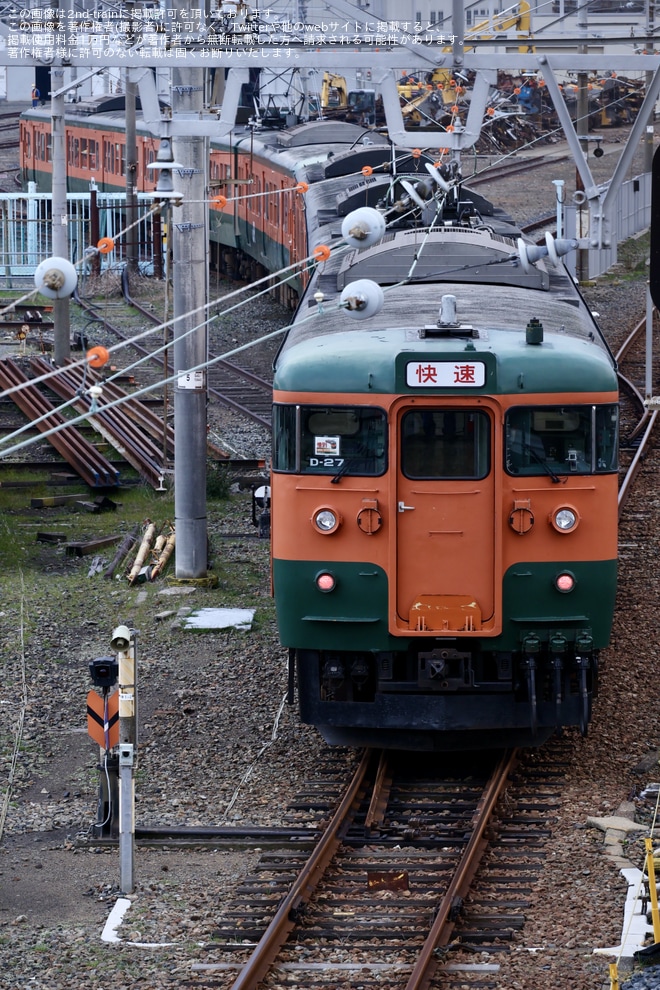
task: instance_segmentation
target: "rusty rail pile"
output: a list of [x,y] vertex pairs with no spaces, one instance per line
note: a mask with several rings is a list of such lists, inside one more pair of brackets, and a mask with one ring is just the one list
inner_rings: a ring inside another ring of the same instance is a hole
[[[174,430],[168,425],[163,438],[163,419],[152,411],[147,405],[131,397],[114,383],[102,382],[91,369],[84,369],[80,366],[67,365],[59,370],[58,374],[49,379],[48,386],[65,400],[74,400],[74,406],[80,413],[88,413],[90,422],[139,473],[141,477],[155,488],[162,488],[165,445],[167,458],[173,456],[174,444]],[[100,402],[97,409],[93,410],[93,399],[85,389],[94,384],[102,385],[104,403],[121,399],[122,403],[107,410]],[[30,360],[31,367],[38,376],[53,370],[41,356]]]
[[9,389],[19,384],[26,386],[10,396],[13,401],[31,421],[46,417],[35,425],[40,432],[45,433],[57,427],[61,427],[58,431],[47,437],[48,441],[90,487],[115,487],[119,482],[119,472],[74,427],[66,426],[66,420],[52,405],[37,386],[28,384],[29,380],[14,362],[8,359],[0,362],[0,388]]

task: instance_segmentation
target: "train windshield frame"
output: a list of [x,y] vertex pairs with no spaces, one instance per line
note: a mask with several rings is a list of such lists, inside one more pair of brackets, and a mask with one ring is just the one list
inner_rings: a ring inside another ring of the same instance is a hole
[[341,476],[378,476],[386,473],[388,436],[386,411],[382,407],[354,405],[290,405],[275,403],[273,407],[273,471],[287,473]]
[[612,473],[618,471],[618,444],[619,408],[617,404],[573,404],[557,406],[519,406],[510,408],[505,415],[504,430],[505,443],[504,456],[506,473],[514,476],[573,475]]

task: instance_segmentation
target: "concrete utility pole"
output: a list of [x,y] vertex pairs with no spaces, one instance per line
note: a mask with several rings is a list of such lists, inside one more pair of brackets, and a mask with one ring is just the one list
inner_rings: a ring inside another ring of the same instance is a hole
[[[134,225],[138,217],[136,180],[137,176],[136,110],[137,85],[131,80],[129,70],[124,70],[123,77],[125,99],[126,147],[126,216],[128,231],[126,237],[126,266],[129,274],[134,274],[138,272],[139,264],[139,235],[138,230]],[[134,7],[132,0],[128,0],[126,4],[127,12],[130,19],[129,36],[130,40],[134,41],[134,25],[133,21]]]
[[125,109],[126,119],[126,217],[128,230],[126,236],[126,263],[129,274],[137,273],[139,265],[139,235],[138,228],[134,226],[138,217],[136,179],[137,173],[136,114],[136,84],[130,81],[128,69],[124,74]]
[[[175,445],[174,480],[177,578],[201,578],[207,575],[206,482],[207,383],[205,370],[189,373],[191,368],[201,365],[207,359],[207,332],[203,307],[208,299],[208,223],[207,186],[208,151],[206,138],[191,136],[173,139],[174,160],[182,166],[174,169],[174,185],[183,197],[182,207],[172,207],[170,224],[173,266],[173,309],[175,318],[193,310],[199,310],[195,315],[175,321],[173,356],[176,378],[174,390]],[[173,117],[180,120],[187,115],[192,121],[198,119],[203,108],[203,69],[172,68],[172,103]],[[185,9],[177,0],[176,11]],[[190,332],[198,323],[203,326]]]
[[[65,112],[64,77],[64,69],[61,58],[59,64],[52,67],[51,72],[52,177],[52,256],[69,260],[67,194],[67,166],[64,116]],[[69,297],[54,300],[53,307],[54,331],[54,361],[57,366],[63,365],[70,357],[71,352],[70,335],[70,316]],[[59,6],[62,30],[66,32],[68,27],[68,6],[71,0],[60,0]]]
[[[650,115],[647,122],[644,149],[644,170],[648,172],[652,171],[652,166],[654,151],[654,136],[653,115]],[[647,37],[646,46],[649,54],[654,53],[655,9],[655,4],[654,0],[647,0]],[[651,86],[653,79],[653,72],[646,72],[645,76],[646,86],[647,93]]]
[[[578,72],[578,81],[576,115],[576,132],[579,139],[582,153],[586,156],[588,151],[588,127],[589,105],[588,78],[586,73]],[[578,9],[577,25],[580,41],[578,45],[578,52],[587,52],[588,46],[586,42],[587,32],[587,5],[582,3]],[[582,281],[588,277],[589,267],[589,259],[588,250],[582,248],[578,251],[577,264],[577,280]],[[581,192],[585,191],[579,169],[576,173],[576,189]],[[579,238],[588,236],[588,232],[580,229],[578,233]],[[583,215],[580,219],[581,229],[584,222]]]

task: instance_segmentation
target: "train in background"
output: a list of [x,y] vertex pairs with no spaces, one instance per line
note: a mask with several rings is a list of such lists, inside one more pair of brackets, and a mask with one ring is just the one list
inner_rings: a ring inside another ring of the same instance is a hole
[[[209,225],[209,259],[212,270],[235,279],[254,279],[296,263],[305,257],[306,232],[305,215],[295,175],[301,169],[296,150],[296,137],[288,130],[281,130],[282,119],[278,113],[266,114],[261,122],[260,140],[255,143],[253,129],[239,125],[229,141],[211,142],[209,168],[210,192]],[[93,185],[99,192],[124,193],[126,189],[125,97],[88,98],[67,105],[65,120],[67,192],[88,192]],[[20,169],[22,187],[27,191],[29,182],[35,183],[39,193],[52,191],[52,142],[50,109],[39,107],[24,111],[20,121]],[[155,161],[160,143],[141,124],[138,113],[135,182],[136,192],[153,192],[156,179],[148,166]],[[322,122],[330,127],[318,132],[317,141],[322,156],[345,148],[344,139],[335,140],[343,124]],[[303,278],[297,276],[273,290],[281,303],[294,308],[304,284]],[[146,243],[150,252],[160,247],[149,226]],[[239,108],[239,115],[247,121],[247,108]],[[228,205],[219,206],[219,197],[231,200]],[[356,139],[352,130],[349,143]],[[365,134],[364,141],[375,140]]]
[[[296,314],[275,362],[271,492],[273,585],[281,643],[288,650],[292,701],[297,689],[302,720],[315,726],[329,743],[437,750],[538,744],[566,726],[587,730],[598,689],[599,655],[609,640],[617,583],[618,393],[615,361],[550,237],[544,250],[529,245],[512,219],[463,183],[457,162],[437,161],[432,153],[392,148],[383,134],[345,122],[317,121],[297,125],[236,129],[231,144],[211,146],[211,183],[229,202],[210,204],[211,262],[220,270],[256,275],[318,256],[310,277],[299,273],[281,290],[283,302],[298,299]],[[71,181],[87,182],[92,163],[106,187],[122,187],[121,121],[105,110],[67,120]],[[25,113],[23,142],[43,148],[48,117],[38,110]],[[140,137],[139,188],[153,188],[143,176],[157,149],[152,138]],[[45,186],[49,172],[34,168],[23,175]]]

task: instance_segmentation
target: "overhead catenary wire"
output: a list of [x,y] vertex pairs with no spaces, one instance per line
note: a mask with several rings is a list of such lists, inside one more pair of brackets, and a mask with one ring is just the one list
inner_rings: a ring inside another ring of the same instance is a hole
[[[320,261],[317,247],[311,254],[275,272],[270,273],[225,295],[208,302],[132,336],[128,340],[117,343],[107,348],[108,353],[115,353],[128,346],[174,325],[179,321],[187,319],[216,306],[227,300],[247,292],[258,286],[278,278],[282,282],[294,277],[303,265],[311,267]],[[56,376],[59,372],[58,367],[40,376],[14,386],[2,392],[4,398],[31,386],[43,383]],[[340,243],[332,247],[332,253],[350,249],[350,245]],[[69,367],[79,367],[87,365],[88,361],[86,357],[70,363]],[[226,311],[215,314],[213,318],[225,315]],[[279,277],[288,274],[288,279]]]
[[[204,370],[250,348],[284,333],[289,329],[287,325],[214,357],[187,370],[188,373]],[[126,402],[137,399],[167,384],[177,381],[179,377],[179,372],[145,386],[130,395],[126,395],[98,406],[96,412],[107,411]],[[88,411],[82,414],[41,433],[38,439],[42,441],[68,427],[74,426],[89,419],[91,413]],[[0,459],[25,448],[36,441],[35,437],[3,450],[2,445],[10,438],[0,441]],[[243,301],[215,315],[211,319],[223,316],[249,301]],[[53,372],[30,381],[30,385],[52,376]],[[317,318],[318,312],[313,312],[305,319],[309,320]],[[156,332],[163,327],[156,327],[148,333]],[[148,359],[151,355],[140,359],[136,364]],[[120,346],[130,346],[130,340]],[[139,339],[145,334],[141,334],[131,340]],[[171,346],[170,342],[158,350]],[[13,390],[7,390],[3,395],[9,394]],[[197,327],[187,332],[195,332]],[[82,362],[77,362],[75,366],[79,366]],[[334,309],[343,308],[338,305]],[[263,294],[269,290],[263,290]]]
[[[162,333],[179,321],[211,309],[264,283],[269,285],[256,296],[270,292],[274,278],[282,283],[288,281],[307,267],[311,267],[328,259],[330,255],[349,249],[353,246],[341,241],[329,248],[320,245],[314,248],[311,254],[276,272],[271,273],[252,283],[168,320],[107,348],[108,354],[113,354],[156,333]],[[13,446],[6,446],[25,431],[48,418],[48,413],[13,432],[0,441],[0,458],[5,457],[40,439],[45,439],[67,426],[72,426],[89,418],[89,413],[113,408],[130,398],[124,397],[105,404],[92,403],[95,408],[84,414],[41,434],[39,438],[35,438]],[[203,362],[194,368],[186,369],[187,373],[203,370],[244,350],[285,331],[285,327],[265,336]],[[255,295],[210,316],[181,335],[179,339],[196,332],[213,321],[248,303]],[[56,368],[38,377],[11,387],[2,394],[7,397],[26,388],[46,382],[60,373]],[[395,285],[386,287],[385,291],[393,289],[412,280],[414,271],[435,223],[435,217],[414,259],[407,277]],[[166,342],[153,352],[140,358],[116,375],[123,374],[158,355],[174,345],[174,340]],[[132,395],[133,399],[175,381],[179,375],[173,374],[164,378]],[[60,405],[55,411],[67,408],[77,402],[85,392],[81,389],[76,397]],[[304,182],[279,192],[304,192],[308,188]],[[83,366],[86,371],[89,362],[86,357],[67,365],[72,368]],[[147,216],[161,209],[163,204],[159,202],[147,212]],[[116,236],[121,236],[141,221],[135,221]],[[87,258],[91,250],[99,252],[99,248],[90,248],[86,253]],[[240,199],[266,194],[256,193]],[[414,213],[414,207],[407,211],[406,215]],[[314,315],[319,315],[324,311],[320,309]],[[107,381],[112,381],[115,376],[111,376]]]

